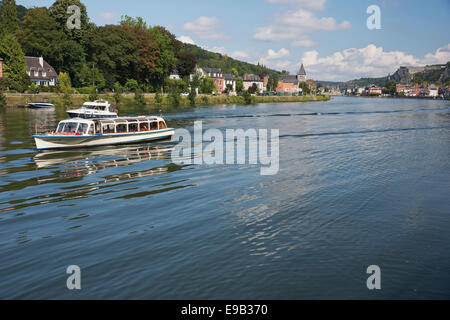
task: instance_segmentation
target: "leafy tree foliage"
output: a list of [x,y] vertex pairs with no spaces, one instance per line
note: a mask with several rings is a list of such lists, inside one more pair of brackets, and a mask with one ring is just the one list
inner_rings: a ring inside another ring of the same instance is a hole
[[3,76],[8,80],[8,85],[11,89],[23,92],[29,85],[30,81],[29,77],[26,72],[26,68],[24,56],[22,49],[19,43],[16,38],[13,34],[4,34],[0,36],[0,56],[2,56],[4,60],[3,63]]
[[2,34],[9,33],[13,33],[17,30],[19,26],[18,24],[19,20],[17,16],[17,10],[15,0],[3,0],[2,2],[2,6],[0,10],[0,33]]

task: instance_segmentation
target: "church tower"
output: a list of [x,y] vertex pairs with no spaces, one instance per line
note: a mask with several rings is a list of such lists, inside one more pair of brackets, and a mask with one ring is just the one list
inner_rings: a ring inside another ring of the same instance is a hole
[[302,64],[300,69],[297,75],[297,78],[299,82],[306,82],[306,72],[303,64]]

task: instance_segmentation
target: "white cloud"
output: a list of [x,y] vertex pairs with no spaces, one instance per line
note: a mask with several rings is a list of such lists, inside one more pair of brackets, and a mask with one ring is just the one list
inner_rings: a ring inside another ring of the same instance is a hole
[[309,37],[310,33],[322,31],[332,31],[347,30],[351,28],[350,22],[346,21],[339,23],[332,17],[325,17],[319,18],[311,11],[299,8],[299,9],[276,14],[271,24],[265,27],[257,28],[253,38],[257,40],[268,41],[291,40],[291,45],[294,46],[310,47],[316,45]]
[[266,57],[264,58],[268,60],[279,59],[290,55],[290,54],[289,50],[283,48],[276,52],[270,48],[268,51],[268,53]]
[[112,20],[116,18],[117,16],[117,14],[112,12],[102,12],[104,13],[100,13],[100,17],[105,20]]
[[422,59],[422,63],[425,64],[444,64],[450,61],[450,44],[449,44],[445,46],[438,49],[437,49],[435,53],[429,53],[425,55],[424,59]]
[[183,27],[184,30],[194,33],[197,36],[202,39],[229,39],[230,37],[220,32],[216,29],[219,29],[221,24],[219,20],[214,17],[210,17],[202,16],[195,20],[196,21],[187,22]]
[[179,39],[178,40],[184,43],[189,44],[195,45],[194,39],[193,41],[189,36],[181,36],[177,38]]
[[328,56],[320,57],[318,51],[314,50],[310,51],[304,53],[301,63],[304,63],[307,72],[309,77],[319,80],[349,80],[364,77],[381,77],[393,73],[401,66],[419,66],[429,64],[436,64],[450,62],[450,44],[441,48],[437,49],[435,53],[428,53],[421,59],[400,51],[384,51],[383,48],[371,44],[364,48],[351,48],[336,52]]
[[316,10],[322,10],[325,8],[326,0],[266,0],[266,2],[274,4],[292,4],[309,9]]
[[290,51],[285,48],[281,48],[278,52],[272,49],[269,49],[264,57],[260,58],[258,62],[270,68],[278,70],[287,69],[291,66],[293,65],[291,61],[287,60],[286,61],[286,57],[290,56]]

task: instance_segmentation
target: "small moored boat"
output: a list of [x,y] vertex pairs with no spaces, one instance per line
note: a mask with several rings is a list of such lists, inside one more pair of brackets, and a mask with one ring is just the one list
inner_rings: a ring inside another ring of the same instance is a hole
[[59,124],[56,132],[50,132],[45,134],[33,136],[38,150],[66,149],[71,148],[79,148],[99,146],[125,144],[167,139],[174,135],[174,129],[168,128],[163,118],[152,116],[144,116],[142,117],[127,117],[111,119],[83,119],[79,118],[63,120]]
[[85,102],[79,109],[66,111],[70,118],[83,118],[87,119],[98,118],[117,118],[118,116],[114,109],[114,106],[109,103],[108,101],[104,100],[97,100],[93,102]]
[[33,102],[28,104],[28,108],[33,109],[46,109],[52,108],[56,107],[52,104],[44,102]]

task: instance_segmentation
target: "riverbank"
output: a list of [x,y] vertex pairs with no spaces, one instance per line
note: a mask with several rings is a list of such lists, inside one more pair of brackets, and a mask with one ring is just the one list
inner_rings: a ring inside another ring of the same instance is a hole
[[[53,104],[58,107],[69,106],[77,107],[81,105],[85,102],[90,100],[90,96],[86,94],[75,94],[65,98],[63,94],[49,93],[43,93],[39,94],[5,94],[8,107],[17,107],[26,106],[29,102],[46,101]],[[315,101],[329,101],[331,96],[251,96],[251,104],[266,103],[308,102]],[[198,106],[246,104],[245,98],[241,96],[226,96],[198,95],[195,100],[195,106]],[[161,101],[157,103],[155,94],[143,94],[147,107],[161,108],[186,107],[191,105],[191,101],[186,97],[180,97],[177,106],[168,95],[160,95]],[[122,95],[120,103],[116,104],[113,94],[100,94],[97,98],[107,100],[117,105],[126,107],[136,105],[134,94],[126,94]]]

